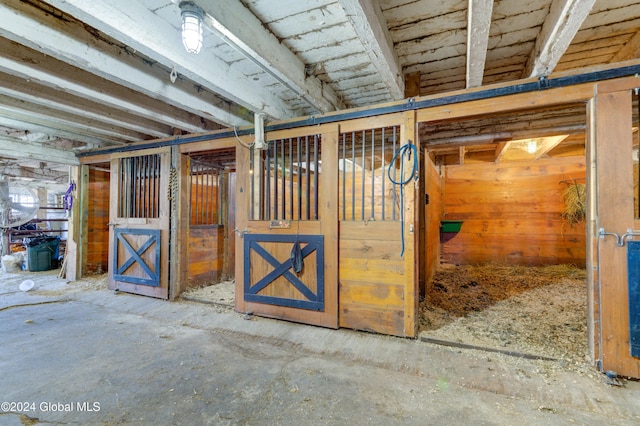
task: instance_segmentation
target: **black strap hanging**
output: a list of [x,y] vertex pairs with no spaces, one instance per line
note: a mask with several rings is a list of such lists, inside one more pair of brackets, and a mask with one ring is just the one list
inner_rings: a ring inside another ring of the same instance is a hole
[[302,271],[304,264],[302,251],[300,245],[297,240],[293,245],[290,256],[293,272],[299,273]]

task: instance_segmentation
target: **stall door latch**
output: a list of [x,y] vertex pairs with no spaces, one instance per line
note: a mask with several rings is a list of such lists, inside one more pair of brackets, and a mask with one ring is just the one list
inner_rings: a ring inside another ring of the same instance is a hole
[[627,239],[629,239],[634,236],[640,236],[640,231],[635,231],[630,228],[628,228],[626,233],[622,235],[618,235],[617,233],[609,232],[605,232],[605,228],[600,228],[598,234],[601,239],[603,239],[607,236],[614,236],[616,239],[616,243],[618,247],[624,247]]

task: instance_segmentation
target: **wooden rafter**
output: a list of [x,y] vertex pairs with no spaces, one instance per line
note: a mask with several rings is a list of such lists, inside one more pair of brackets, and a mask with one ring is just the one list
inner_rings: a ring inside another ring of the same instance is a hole
[[171,127],[155,121],[139,116],[133,116],[122,111],[110,109],[101,103],[70,94],[63,97],[53,88],[37,84],[32,81],[28,83],[22,78],[0,72],[0,95],[23,100],[42,107],[51,108],[61,112],[71,114],[89,119],[99,120],[112,126],[130,130],[156,138],[164,137],[171,133]]
[[400,64],[391,39],[386,21],[383,16],[378,2],[362,0],[339,0],[348,18],[363,44],[372,64],[380,75],[382,80],[386,85],[393,100],[399,100],[404,98],[404,83]]
[[79,160],[72,151],[47,147],[42,144],[26,142],[19,139],[0,136],[0,142],[2,145],[2,156],[17,159],[26,159],[70,165],[79,165]]
[[324,86],[315,76],[305,76],[305,64],[270,32],[263,25],[249,10],[238,1],[226,0],[220,0],[213,2],[202,2],[202,6],[206,13],[205,20],[206,24],[225,41],[284,85],[296,95],[302,98],[312,107],[320,112],[329,112],[344,107],[330,87]]
[[[262,111],[273,117],[282,118],[290,117],[292,113],[283,101],[263,86],[234,71],[229,64],[205,50],[198,55],[188,54],[182,46],[179,32],[176,27],[180,26],[178,9],[176,4],[176,23],[175,27],[159,17],[139,2],[130,2],[125,9],[113,2],[73,0],[49,0],[50,4],[89,25],[171,70],[175,68],[177,75],[183,75],[198,85],[202,93],[203,88],[220,95],[252,111]],[[126,59],[127,53],[123,51],[117,61],[113,61],[112,56],[106,55],[102,51],[112,51],[113,47],[103,46],[99,49],[92,48],[95,39],[88,45],[70,37],[60,40],[65,34],[50,30],[58,41],[53,53],[58,57],[65,57],[67,61],[80,65],[90,63],[92,72],[101,74],[124,85],[136,84],[138,91],[148,92],[148,87],[145,83],[150,71],[148,65],[145,70],[132,66]],[[216,122],[228,125],[241,125],[251,123],[241,113],[240,109],[236,110],[238,116],[229,110],[229,104],[220,100],[205,108],[206,102],[198,101]],[[168,74],[160,81],[151,79],[155,86],[154,93],[170,104],[178,103],[188,111],[195,107],[185,100],[179,89],[168,81]],[[44,25],[40,31],[47,32]],[[144,21],[144,27],[139,26]]]
[[[0,38],[0,50],[4,53],[0,58],[0,69],[8,74],[36,81],[41,84],[61,90],[151,119],[192,132],[200,132],[208,129],[196,115],[207,114],[218,119],[246,124],[252,121],[235,116],[227,103],[194,87],[185,87],[178,84],[169,84],[167,73],[157,68],[150,68],[148,63],[136,58],[114,44],[97,39],[79,23],[67,23],[65,32],[57,30],[58,20],[50,16],[36,20],[26,4],[9,0],[0,4],[0,15],[7,17],[3,29],[4,38]],[[193,113],[176,112],[176,105],[181,105]]]
[[547,17],[537,38],[522,77],[527,78],[543,76],[551,74],[590,12],[596,0],[553,0]]
[[466,68],[466,87],[470,88],[482,86],[490,29],[492,12],[493,8],[493,0],[469,0],[468,14],[467,19],[468,23],[467,28],[467,45]]

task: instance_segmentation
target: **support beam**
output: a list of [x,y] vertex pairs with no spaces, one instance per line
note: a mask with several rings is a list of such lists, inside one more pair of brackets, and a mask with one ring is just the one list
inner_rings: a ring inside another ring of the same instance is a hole
[[55,138],[74,141],[80,144],[87,144],[83,148],[89,149],[119,145],[125,145],[121,142],[118,143],[101,139],[91,136],[85,135],[54,127],[28,122],[20,119],[16,119],[0,116],[0,126],[10,129],[20,129],[19,132],[12,132],[13,134],[8,136],[14,136],[18,133],[22,136],[31,133],[38,133],[47,135]]
[[[133,80],[127,87],[111,82],[104,78],[58,60],[47,54],[33,50],[13,41],[0,37],[0,72],[59,91],[62,97],[68,94],[99,103],[107,107],[114,108],[132,115],[137,116],[196,133],[212,129],[203,123],[199,115],[180,110],[170,104],[168,106],[159,95],[163,93],[172,93],[185,102],[193,101],[193,105],[198,106],[209,101],[205,93],[200,95],[195,93],[191,96],[181,95],[172,91],[176,88],[167,85],[155,71],[151,69],[146,72],[142,70],[134,71],[133,65],[124,67],[118,58],[110,58],[105,65],[110,72],[118,74],[118,80],[127,76]],[[137,93],[138,88],[143,94],[157,89],[156,99]],[[0,14],[3,7],[0,3]],[[4,31],[0,27],[0,34]]]
[[124,141],[133,142],[148,139],[147,135],[106,123],[98,119],[88,118],[62,111],[57,110],[53,108],[22,100],[0,94],[0,111],[3,116],[13,118],[19,118],[24,121],[39,124],[45,124],[50,123],[51,126],[75,130],[77,133],[81,133],[113,141]]
[[347,18],[363,44],[366,52],[381,78],[386,85],[390,95],[395,100],[404,99],[404,83],[402,79],[402,70],[388,30],[388,26],[377,1],[363,0],[339,0],[346,14]]
[[[72,81],[77,80],[83,69],[101,78],[103,84],[111,90],[95,85],[88,86],[94,95],[88,99],[113,98],[122,104],[131,94],[131,90],[143,93],[150,98],[148,102],[153,105],[155,99],[199,116],[203,114],[210,116],[212,120],[224,125],[245,125],[251,123],[244,110],[231,108],[229,103],[202,89],[208,87],[205,78],[194,79],[199,86],[183,83],[180,79],[174,83],[169,82],[169,71],[178,63],[191,69],[193,60],[186,57],[164,58],[152,58],[162,63],[168,69],[163,69],[130,53],[144,47],[140,43],[128,44],[126,40],[121,43],[131,48],[124,48],[118,43],[109,42],[88,31],[86,25],[70,18],[60,19],[52,13],[46,13],[32,5],[16,0],[7,0],[0,3],[0,15],[3,19],[0,35],[17,43],[63,61],[75,70],[57,75],[58,79],[65,75]],[[149,38],[157,37],[154,44],[171,43],[164,46],[164,50],[183,52],[179,38],[167,40],[176,30],[151,12],[139,5],[146,13],[139,21],[149,23]],[[116,5],[104,5],[104,10],[100,9],[98,2],[81,2],[96,14],[90,21],[96,21],[101,17],[117,20],[124,12],[115,15],[108,13],[116,9]],[[192,122],[174,126],[193,132],[212,130]],[[216,78],[233,80],[233,73],[226,67]],[[121,92],[126,92],[120,97],[112,95],[114,88],[102,79],[118,84]],[[140,24],[129,18],[122,25],[128,24],[131,32],[137,32]],[[73,10],[73,6],[63,1],[51,1],[52,5],[59,3]],[[207,74],[216,74],[215,67],[207,67]],[[40,62],[23,64],[33,69]],[[132,7],[135,2],[128,2],[128,7]],[[202,64],[194,68],[205,69]]]
[[290,50],[284,45],[244,6],[236,0],[217,0],[213,2],[202,2],[203,9],[206,13],[205,22],[218,36],[298,96],[305,100],[310,106],[320,112],[328,112],[345,107],[330,87],[323,84],[320,80],[313,76],[306,76],[304,63]]
[[[282,99],[273,94],[268,88],[241,75],[228,64],[205,49],[197,55],[187,53],[181,43],[179,28],[181,23],[177,3],[171,23],[151,11],[141,2],[133,0],[127,2],[127,7],[123,8],[114,2],[103,0],[88,1],[84,0],[48,0],[50,4],[111,37],[123,44],[170,69],[176,68],[178,75],[183,75],[205,89],[222,96],[254,112],[263,112],[276,119],[292,118],[293,114]],[[138,83],[145,77],[133,79],[126,72],[117,77],[103,62],[112,58],[105,58],[100,50],[95,50],[83,43],[81,48],[77,47],[77,52],[56,52],[68,61],[79,64],[88,62],[93,67],[92,72],[108,74],[111,79],[117,79],[120,84],[127,85],[126,80],[132,80]],[[217,121],[232,125],[243,124],[226,112],[226,120],[220,120],[223,110],[211,111]],[[162,89],[154,92],[160,94],[171,88],[166,79]],[[73,43],[74,39],[54,31],[58,38],[64,37],[66,42]],[[190,106],[184,102],[185,109]]]
[[171,135],[171,127],[142,117],[138,117],[107,107],[103,104],[68,94],[61,96],[60,92],[52,88],[40,85],[32,81],[28,83],[23,79],[0,72],[0,95],[24,100],[37,105],[93,120],[99,120],[105,123],[147,135],[153,138],[160,138]]
[[0,154],[4,157],[19,159],[26,159],[70,165],[76,165],[80,164],[78,159],[72,151],[58,149],[47,147],[41,144],[27,142],[17,139],[0,136],[1,150]]
[[522,75],[523,78],[530,78],[548,75],[553,71],[590,12],[596,0],[553,0],[550,9],[549,13],[537,38],[536,43],[532,51],[526,67]]
[[48,168],[33,168],[16,165],[11,165],[3,166],[0,160],[0,176],[13,178],[33,180],[43,183],[55,183],[59,184],[68,181],[68,173],[52,170]]
[[405,75],[405,98],[411,98],[420,96],[421,79],[421,72],[417,71],[418,72],[409,73]]
[[469,0],[467,23],[467,45],[466,68],[466,89],[481,86],[483,80],[491,22],[493,5],[493,0]]

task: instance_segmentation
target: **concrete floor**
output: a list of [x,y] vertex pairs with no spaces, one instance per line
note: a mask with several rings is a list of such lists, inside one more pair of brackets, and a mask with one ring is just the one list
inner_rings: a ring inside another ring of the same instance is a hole
[[[246,317],[224,307],[185,301],[172,303],[135,295],[119,294],[80,283],[66,283],[50,273],[0,275],[0,425],[116,424],[253,425],[276,424],[289,425],[466,424],[504,425],[521,424],[640,424],[640,382],[623,381],[624,387],[607,386],[603,376],[591,370],[576,371],[557,361],[536,361],[479,351],[448,348],[417,341],[344,330],[330,330],[262,318]],[[24,293],[17,286],[27,277],[37,282],[34,290]]]

